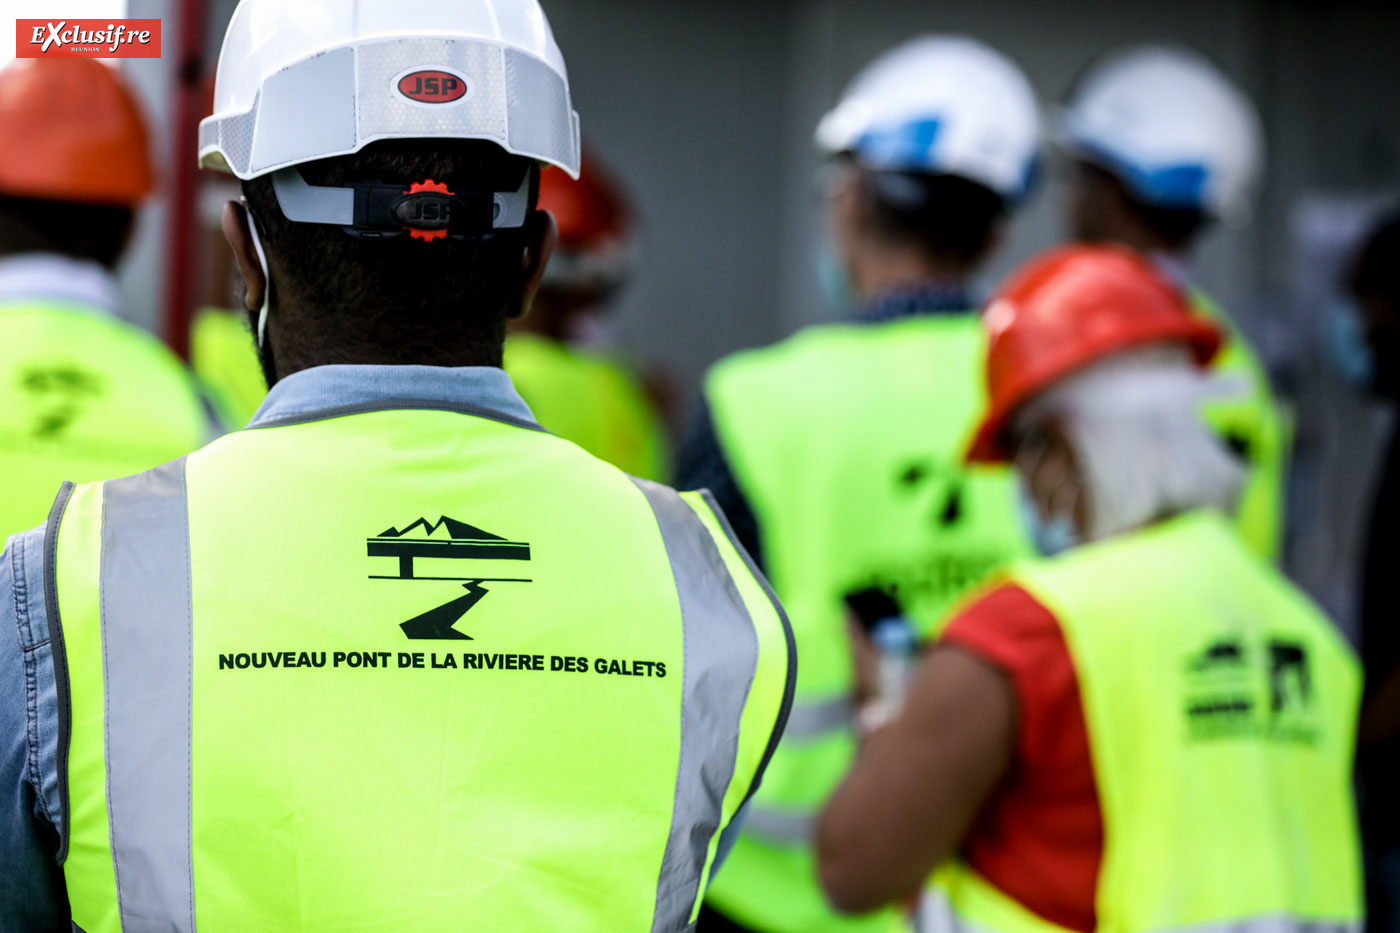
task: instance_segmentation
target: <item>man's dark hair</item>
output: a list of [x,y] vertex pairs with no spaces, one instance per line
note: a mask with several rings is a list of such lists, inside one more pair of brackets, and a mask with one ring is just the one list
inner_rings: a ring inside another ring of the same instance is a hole
[[31,252],[57,253],[77,259],[95,261],[110,269],[115,266],[129,239],[134,219],[133,211],[126,207],[0,196],[0,256]]
[[1350,269],[1347,282],[1348,290],[1357,297],[1378,297],[1386,300],[1395,308],[1400,309],[1400,210],[1386,216],[1371,230]]
[[870,206],[869,218],[872,230],[879,236],[896,243],[913,246],[931,258],[964,266],[974,265],[993,245],[998,225],[1008,211],[1005,200],[987,187],[958,176],[912,172],[875,171],[862,169],[860,175]]
[[1115,189],[1127,210],[1135,216],[1140,223],[1158,237],[1166,248],[1176,251],[1185,250],[1211,223],[1211,216],[1198,208],[1165,207],[1148,203],[1132,192],[1118,174],[1092,161],[1082,160],[1079,167],[1093,183],[1108,185]]
[[[243,194],[256,220],[270,267],[278,341],[270,348],[279,376],[324,363],[356,363],[500,366],[507,318],[520,314],[523,252],[529,242],[528,228],[502,230],[471,240],[448,238],[429,242],[403,235],[381,240],[358,239],[336,226],[291,222],[281,213],[269,175],[243,182]],[[359,180],[408,185],[430,179],[454,190],[515,190],[524,160],[486,142],[436,139],[382,141],[350,155],[300,165],[301,176],[312,186],[342,186]],[[530,166],[532,213],[538,197],[538,167]]]

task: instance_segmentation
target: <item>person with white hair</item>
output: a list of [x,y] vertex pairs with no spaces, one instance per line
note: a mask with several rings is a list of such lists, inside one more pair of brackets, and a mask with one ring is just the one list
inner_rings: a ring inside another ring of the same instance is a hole
[[1337,631],[1309,599],[1251,550],[1229,518],[1245,480],[1245,466],[1202,418],[1202,403],[1241,390],[1206,368],[1222,345],[1220,329],[1190,312],[1179,290],[1145,258],[1118,247],[1080,247],[1052,251],[1016,274],[987,308],[989,409],[967,455],[975,463],[1014,463],[1044,557],[1015,564],[956,614],[921,662],[901,711],[871,737],[819,821],[818,856],[823,887],[838,909],[861,913],[900,900],[923,887],[921,929],[1015,933],[1109,930],[1357,931],[1362,921],[1359,851],[1350,778],[1360,686],[1357,660]]

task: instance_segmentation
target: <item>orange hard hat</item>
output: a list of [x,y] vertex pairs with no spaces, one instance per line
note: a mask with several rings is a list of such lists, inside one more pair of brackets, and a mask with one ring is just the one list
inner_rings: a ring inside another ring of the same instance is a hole
[[1218,327],[1193,315],[1179,289],[1142,255],[1124,248],[1105,246],[1067,246],[1037,256],[1011,276],[990,302],[983,321],[989,337],[986,379],[990,404],[966,458],[971,462],[1004,462],[1010,459],[1004,432],[1016,411],[1037,394],[1064,377],[1127,348],[1153,343],[1179,341],[1187,345],[1200,365],[1207,365],[1219,350],[1223,337]]
[[115,70],[93,59],[65,58],[61,59],[18,59],[0,70],[0,194],[25,198],[126,206],[136,206],[154,188],[146,128],[133,94]]

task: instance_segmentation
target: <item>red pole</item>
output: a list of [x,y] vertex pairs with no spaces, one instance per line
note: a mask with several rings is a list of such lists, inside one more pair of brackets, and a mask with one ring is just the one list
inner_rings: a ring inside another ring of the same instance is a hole
[[169,265],[167,272],[165,340],[177,354],[188,360],[192,307],[194,247],[199,240],[195,228],[195,218],[198,181],[196,167],[198,155],[197,122],[201,118],[204,42],[206,19],[205,0],[177,0],[179,24],[177,44],[176,78],[172,93],[172,118],[173,138],[166,254]]

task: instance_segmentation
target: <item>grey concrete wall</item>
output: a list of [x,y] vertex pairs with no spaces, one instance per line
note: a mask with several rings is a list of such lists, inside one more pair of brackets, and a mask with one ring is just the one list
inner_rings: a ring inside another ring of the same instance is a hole
[[[663,4],[618,0],[552,0],[547,7],[568,60],[586,136],[633,181],[648,218],[646,268],[620,314],[624,335],[677,364],[692,377],[716,350],[767,338],[827,314],[811,274],[820,228],[809,139],[816,121],[862,64],[903,37],[922,31],[966,32],[992,42],[1024,65],[1050,112],[1074,76],[1091,57],[1123,44],[1154,39],[1191,43],[1217,59],[1258,100],[1268,128],[1270,177],[1254,225],[1213,235],[1200,251],[1200,278],[1263,339],[1289,286],[1286,231],[1294,194],[1310,186],[1393,186],[1399,178],[1400,124],[1391,116],[1400,100],[1400,76],[1389,45],[1400,32],[1400,8],[1356,0],[1320,4],[1303,0],[1177,0],[1173,3],[1005,0],[974,3],[907,0],[676,0]],[[986,272],[989,281],[1060,235],[1057,186],[1052,172],[1012,228],[1007,247]],[[696,307],[705,308],[703,328],[691,319]]]

